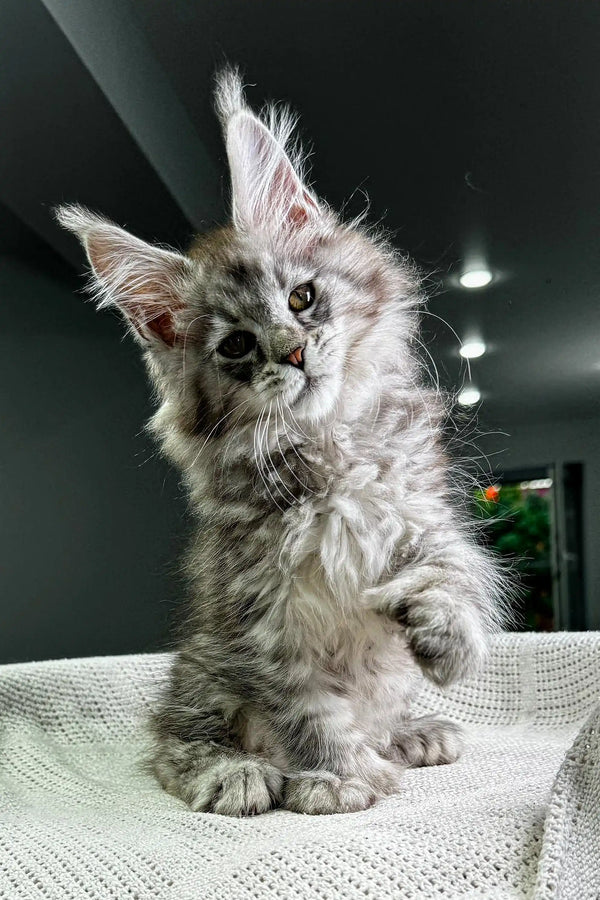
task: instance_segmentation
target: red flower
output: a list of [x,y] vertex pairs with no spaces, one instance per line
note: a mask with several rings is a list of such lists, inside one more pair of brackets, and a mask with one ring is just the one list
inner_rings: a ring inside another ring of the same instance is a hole
[[484,492],[485,499],[492,502],[498,502],[500,492],[500,488],[494,485],[487,488]]

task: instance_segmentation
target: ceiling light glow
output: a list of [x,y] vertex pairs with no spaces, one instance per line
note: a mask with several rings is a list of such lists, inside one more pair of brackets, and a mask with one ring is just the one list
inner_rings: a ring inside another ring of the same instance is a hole
[[470,406],[475,404],[482,398],[479,390],[472,386],[466,388],[459,394],[457,399],[459,404],[463,406]]
[[478,269],[465,272],[460,276],[459,281],[462,286],[470,289],[483,287],[489,284],[492,280],[492,273],[486,269]]
[[474,340],[472,341],[467,341],[460,347],[459,352],[463,358],[468,359],[479,358],[486,352],[486,346],[484,342],[479,340]]
[[519,487],[523,490],[539,490],[548,489],[552,487],[553,481],[551,478],[542,478],[528,481],[521,482]]

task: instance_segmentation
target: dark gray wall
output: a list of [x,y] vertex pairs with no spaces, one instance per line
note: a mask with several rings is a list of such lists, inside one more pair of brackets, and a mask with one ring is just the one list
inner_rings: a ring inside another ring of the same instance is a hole
[[155,450],[141,428],[150,411],[143,367],[131,339],[123,339],[121,323],[108,314],[91,323],[96,311],[72,291],[82,283],[53,278],[11,259],[0,260],[0,293],[3,325],[0,340],[0,486],[1,498],[0,535],[1,661],[138,651],[167,645],[169,612],[179,589],[169,568],[175,560],[185,528],[183,504],[174,475],[164,463],[152,455]]

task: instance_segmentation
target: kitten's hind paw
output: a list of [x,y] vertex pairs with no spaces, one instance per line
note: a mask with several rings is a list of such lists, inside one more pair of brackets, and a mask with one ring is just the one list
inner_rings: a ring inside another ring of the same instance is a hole
[[462,728],[453,722],[433,716],[425,716],[412,720],[406,721],[396,733],[387,754],[388,758],[411,767],[442,765],[455,762],[462,753],[464,741]]
[[371,787],[357,778],[342,778],[329,773],[316,773],[294,776],[286,781],[283,805],[285,809],[311,815],[324,815],[353,812],[368,808],[377,800],[377,795]]

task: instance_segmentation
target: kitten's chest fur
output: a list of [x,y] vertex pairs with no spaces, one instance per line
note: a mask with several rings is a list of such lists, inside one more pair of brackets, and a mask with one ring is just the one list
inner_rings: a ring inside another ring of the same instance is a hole
[[[329,460],[323,452],[322,466],[327,475],[325,491],[306,498],[297,508],[287,511],[284,517],[285,527],[280,537],[282,570],[289,573],[281,600],[288,629],[304,636],[306,656],[311,656],[319,672],[336,688],[349,690],[362,681],[362,689],[381,671],[397,668],[397,656],[406,654],[400,629],[384,616],[372,611],[364,601],[364,593],[383,578],[398,554],[399,544],[408,548],[414,536],[401,513],[402,479],[391,470],[387,461],[361,456],[354,441],[347,440],[340,450],[338,443]],[[315,454],[310,461],[313,471],[320,461]]]
[[365,449],[364,443],[344,433],[336,442],[332,441],[310,459],[311,467],[321,466],[325,489],[305,497],[295,509],[287,511],[284,516],[285,527],[281,540],[283,565],[295,573],[297,582],[328,598],[333,607],[342,609],[347,614],[361,609],[360,595],[384,576],[400,547],[408,549],[418,536],[402,510],[407,489],[406,476],[402,472],[401,454],[382,448],[378,454]]
[[[384,578],[420,538],[411,519],[403,513],[409,488],[405,452],[394,434],[374,433],[372,423],[337,429],[315,441],[292,446],[279,435],[258,457],[263,464],[258,471],[256,452],[240,457],[224,476],[210,484],[209,514],[225,516],[209,553],[222,554],[222,566],[235,574],[240,587],[250,570],[253,576],[245,581],[262,596],[268,622],[286,631],[291,642],[320,660],[330,659],[330,668],[349,671],[353,660],[375,658],[382,647],[390,645],[390,622],[365,608],[364,593]],[[238,517],[235,536],[230,536],[230,522],[239,512],[241,495],[248,496],[248,515],[242,520]],[[231,516],[226,502],[231,499]]]

